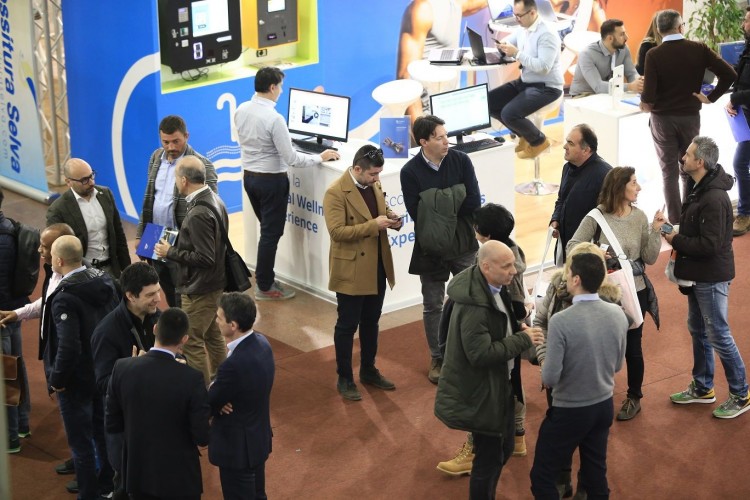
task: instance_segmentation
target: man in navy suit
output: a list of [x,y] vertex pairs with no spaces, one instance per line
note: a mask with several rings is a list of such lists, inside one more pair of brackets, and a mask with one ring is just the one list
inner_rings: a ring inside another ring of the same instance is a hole
[[125,489],[131,499],[148,500],[160,498],[199,499],[203,489],[198,447],[208,445],[209,429],[209,407],[202,373],[177,361],[175,357],[187,340],[188,316],[179,308],[170,308],[163,312],[155,328],[155,344],[146,355],[120,359],[115,363],[110,379],[106,402],[106,429],[112,433],[123,433],[122,473]]
[[256,316],[256,306],[248,295],[235,292],[223,294],[220,299],[217,314],[217,324],[227,343],[228,352],[227,359],[220,365],[215,379],[209,389],[209,400],[213,417],[210,434],[209,461],[220,468],[220,479],[225,500],[266,500],[264,466],[271,449],[272,433],[270,421],[270,395],[273,383],[275,367],[271,346],[265,337],[252,329]]

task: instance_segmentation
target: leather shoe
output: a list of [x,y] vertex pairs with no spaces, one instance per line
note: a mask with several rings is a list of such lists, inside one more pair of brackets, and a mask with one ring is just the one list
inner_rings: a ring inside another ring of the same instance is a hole
[[521,159],[531,159],[535,158],[541,154],[541,153],[549,148],[551,144],[549,139],[545,138],[543,142],[535,146],[530,144],[527,148],[517,153],[518,157]]
[[71,458],[56,466],[55,469],[56,473],[60,475],[68,475],[75,474],[75,469],[74,462],[72,458]]
[[430,368],[428,372],[428,378],[431,383],[436,384],[438,383],[441,371],[443,360],[438,358],[433,360],[432,358]]
[[80,491],[79,490],[77,480],[70,480],[65,486],[66,489],[69,493],[76,494]]
[[378,369],[373,366],[360,369],[359,377],[362,383],[372,385],[383,390],[395,390],[395,384],[381,375]]
[[337,384],[337,389],[343,398],[352,401],[358,401],[363,398],[358,390],[356,385],[353,381],[343,377],[339,377]]

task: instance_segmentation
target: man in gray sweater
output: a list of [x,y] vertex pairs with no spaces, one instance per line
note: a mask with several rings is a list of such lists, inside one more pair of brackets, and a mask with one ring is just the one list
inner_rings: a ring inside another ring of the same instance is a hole
[[548,331],[547,354],[542,370],[542,383],[552,389],[553,403],[541,425],[531,475],[531,490],[536,498],[559,499],[555,481],[565,464],[569,464],[573,452],[579,446],[581,466],[579,490],[586,491],[590,500],[608,498],[609,490],[606,475],[607,440],[614,413],[613,400],[614,374],[622,368],[629,321],[619,306],[602,301],[597,294],[607,272],[600,257],[593,254],[573,255],[567,277],[567,290],[573,297],[573,305],[550,318]]

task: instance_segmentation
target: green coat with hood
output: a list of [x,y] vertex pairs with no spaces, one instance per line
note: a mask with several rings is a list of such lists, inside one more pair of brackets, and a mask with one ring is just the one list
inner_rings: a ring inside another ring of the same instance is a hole
[[[478,266],[474,265],[457,275],[448,286],[448,295],[455,303],[449,324],[445,355],[438,386],[435,404],[435,415],[450,428],[497,436],[503,436],[509,412],[513,412],[513,407],[508,404],[512,391],[509,377],[508,362],[533,345],[527,334],[519,333],[520,327],[516,320],[511,317],[510,322],[514,331],[508,332],[508,318],[498,307],[486,281]],[[513,311],[506,286],[502,288],[501,295],[507,311]]]

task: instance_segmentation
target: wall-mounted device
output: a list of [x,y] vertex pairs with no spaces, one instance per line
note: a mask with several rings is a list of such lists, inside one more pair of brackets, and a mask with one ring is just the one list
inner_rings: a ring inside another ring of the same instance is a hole
[[239,57],[242,51],[241,34],[240,0],[159,0],[159,25],[161,62],[175,73],[233,61]]
[[242,41],[244,46],[253,48],[261,49],[291,43],[298,41],[298,0],[242,0],[242,20],[243,30]]

